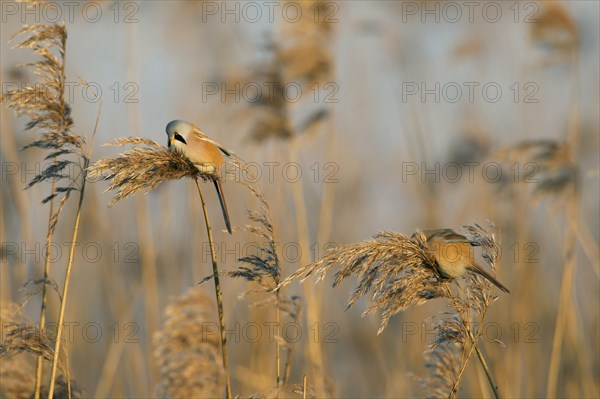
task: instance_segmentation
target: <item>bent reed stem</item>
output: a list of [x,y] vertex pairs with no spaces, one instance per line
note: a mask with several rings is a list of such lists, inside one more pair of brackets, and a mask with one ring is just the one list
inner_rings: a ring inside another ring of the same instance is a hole
[[210,247],[211,257],[213,272],[213,279],[215,287],[215,292],[217,303],[219,321],[221,342],[222,361],[226,380],[226,395],[227,399],[231,399],[232,397],[229,366],[228,363],[228,356],[226,342],[225,325],[224,316],[221,287],[219,277],[219,273],[214,246],[212,231],[204,198],[199,184],[197,179],[194,179],[201,200],[203,213]]

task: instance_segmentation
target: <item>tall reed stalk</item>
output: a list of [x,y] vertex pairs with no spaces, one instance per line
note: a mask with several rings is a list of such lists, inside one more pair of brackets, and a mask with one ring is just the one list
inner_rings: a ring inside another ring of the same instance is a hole
[[[37,82],[3,93],[2,100],[8,103],[9,108],[13,108],[17,115],[23,115],[29,118],[27,129],[37,128],[41,133],[39,138],[24,148],[38,148],[51,151],[44,160],[49,161],[49,165],[28,183],[28,188],[45,181],[52,181],[51,192],[41,203],[50,202],[50,212],[45,246],[46,252],[42,293],[40,321],[40,332],[44,332],[47,316],[48,289],[50,270],[50,249],[58,219],[72,191],[79,191],[79,203],[70,251],[64,288],[58,325],[58,333],[52,366],[49,396],[53,395],[64,317],[64,309],[78,228],[91,147],[87,153],[85,137],[71,134],[73,124],[70,105],[66,102],[65,93],[66,76],[65,69],[67,32],[64,24],[36,24],[26,25],[12,36],[10,40],[20,35],[29,35],[14,47],[31,49],[43,59],[26,65],[33,68],[35,75],[39,78]],[[43,367],[43,359],[38,355],[36,365],[36,380],[33,396],[37,399],[41,394],[41,382]],[[70,176],[64,172],[69,165],[79,166],[79,176]],[[68,157],[73,155],[77,157],[78,165]],[[61,199],[55,207],[55,199],[60,195]],[[67,185],[58,186],[66,181]]]
[[90,145],[87,154],[82,154],[81,179],[77,209],[71,240],[67,267],[65,273],[64,283],[61,298],[58,322],[57,332],[54,350],[49,388],[48,398],[52,399],[54,394],[56,375],[59,355],[61,346],[64,323],[65,312],[71,276],[72,268],[74,260],[74,250],[77,243],[81,214],[88,173],[88,168],[93,149],[94,141],[102,111],[102,105],[101,102],[94,128]]
[[[41,307],[40,320],[40,331],[43,333],[45,329],[46,321],[47,295],[47,285],[46,283],[49,278],[50,268],[50,249],[52,242],[53,234],[49,233],[46,238],[46,252],[44,270]],[[36,377],[34,397],[36,399],[40,398],[41,383],[43,368],[43,355],[38,355],[36,363]],[[56,182],[53,180],[51,188],[51,194],[53,197],[50,201],[49,207],[48,226],[48,230],[50,233],[50,228],[54,212],[54,198],[56,187]]]
[[213,277],[218,313],[220,333],[221,345],[222,362],[225,374],[226,392],[227,399],[231,399],[232,397],[230,376],[226,338],[226,331],[223,306],[221,286],[220,283],[219,272],[214,245],[211,226],[203,194],[197,179],[194,179],[201,200],[203,213],[204,216],[211,255],[211,260],[213,271]]

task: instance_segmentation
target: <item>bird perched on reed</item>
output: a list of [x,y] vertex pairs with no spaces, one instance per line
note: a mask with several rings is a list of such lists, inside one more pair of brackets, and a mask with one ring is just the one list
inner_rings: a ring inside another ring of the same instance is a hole
[[493,276],[485,270],[476,262],[472,248],[475,244],[466,237],[458,233],[452,229],[435,229],[422,231],[427,240],[427,246],[432,252],[435,258],[438,273],[443,277],[448,278],[459,278],[465,275],[469,271],[477,273],[487,279],[504,292],[509,293],[509,290]]
[[215,186],[222,210],[228,233],[232,233],[231,223],[226,204],[223,190],[221,182],[221,167],[224,162],[224,156],[230,157],[232,153],[208,137],[205,133],[192,123],[180,120],[174,120],[169,122],[166,128],[166,132],[168,136],[168,146],[171,152],[177,151],[181,153],[193,163],[200,172],[214,176],[212,180]]

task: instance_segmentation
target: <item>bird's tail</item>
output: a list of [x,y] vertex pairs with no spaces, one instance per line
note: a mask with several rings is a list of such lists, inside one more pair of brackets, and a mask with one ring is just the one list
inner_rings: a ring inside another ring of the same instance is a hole
[[508,289],[502,284],[493,276],[478,265],[476,265],[470,269],[479,274],[487,279],[501,290],[505,292],[506,293],[510,293]]
[[232,235],[232,231],[231,224],[227,207],[224,196],[224,193],[222,188],[221,181],[215,178],[214,183],[220,203],[222,210],[227,230]]

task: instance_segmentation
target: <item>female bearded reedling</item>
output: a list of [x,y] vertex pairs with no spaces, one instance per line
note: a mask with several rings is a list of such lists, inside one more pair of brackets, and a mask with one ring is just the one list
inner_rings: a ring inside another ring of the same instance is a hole
[[204,173],[208,173],[214,176],[213,180],[220,203],[228,232],[231,234],[232,230],[223,190],[220,178],[221,167],[224,162],[224,156],[231,156],[231,152],[209,138],[198,127],[191,123],[180,120],[174,120],[169,122],[166,128],[166,132],[168,135],[168,146],[171,152],[180,152],[194,164],[198,170]]
[[428,246],[435,258],[439,274],[447,278],[458,278],[464,276],[469,271],[477,273],[487,279],[504,292],[509,293],[509,290],[493,276],[477,264],[471,247],[474,244],[464,236],[451,229],[437,229],[433,230],[424,230],[423,233],[426,237]]

